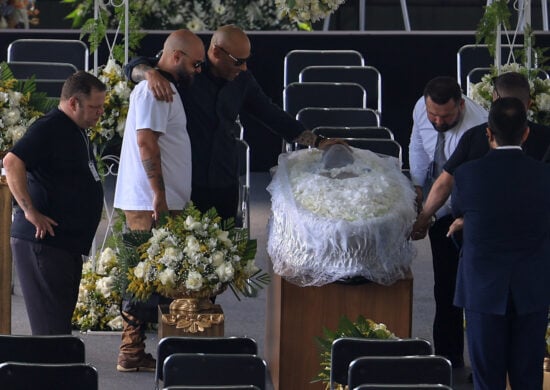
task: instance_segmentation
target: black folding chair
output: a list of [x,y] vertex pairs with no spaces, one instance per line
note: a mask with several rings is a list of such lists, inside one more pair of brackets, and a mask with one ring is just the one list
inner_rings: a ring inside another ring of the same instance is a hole
[[[458,49],[457,56],[457,81],[461,87],[465,90],[467,85],[467,75],[473,68],[488,67],[493,66],[495,62],[488,50],[488,46],[485,44],[467,44]],[[503,44],[501,47],[501,64],[505,64],[509,62],[517,62],[513,56],[511,56],[511,52],[523,50],[523,44],[516,44],[512,45],[508,44]],[[537,55],[535,51],[533,51],[533,61],[534,67],[537,67]]]
[[55,80],[63,80],[63,81],[76,72],[77,72],[77,68],[73,65],[69,63],[51,62],[8,62],[8,66],[16,79],[29,79],[34,75],[36,79]]
[[89,50],[86,44],[79,40],[57,39],[17,39],[8,45],[7,54],[7,62],[19,61],[30,62],[56,62],[69,63],[73,65],[79,70],[89,70]]
[[394,135],[388,127],[377,126],[355,127],[323,127],[316,127],[311,131],[315,134],[330,138],[344,138],[348,137],[355,138],[370,138],[389,139],[394,140]]
[[266,386],[267,367],[265,361],[256,355],[236,354],[197,354],[178,353],[168,356],[165,360],[163,369],[164,377],[164,386],[191,385],[252,385],[257,386],[260,390],[264,390]]
[[2,390],[25,390],[29,389],[54,390],[98,390],[98,374],[96,368],[91,365],[82,363],[58,364],[23,363],[15,362],[7,362],[0,364],[0,382]]
[[299,80],[299,74],[305,67],[313,65],[353,65],[364,66],[364,61],[363,56],[358,52],[354,50],[293,50],[288,52],[284,59],[284,87]]
[[237,139],[239,172],[239,207],[237,211],[236,222],[237,226],[250,229],[250,201],[249,197],[250,189],[250,148],[247,142],[242,139]]
[[419,355],[430,355],[434,352],[429,341],[420,338],[398,339],[373,339],[363,338],[343,337],[333,341],[331,349],[331,366],[330,385],[333,390],[336,383],[344,385],[348,383],[348,369],[351,362],[356,359],[363,356],[396,356]]
[[365,89],[367,98],[367,107],[376,110],[381,116],[382,112],[382,80],[380,72],[376,68],[372,66],[324,65],[313,65],[305,68],[299,73],[299,82],[351,82],[360,84]]
[[81,338],[70,335],[37,336],[19,335],[0,335],[0,362],[50,363],[52,364],[71,363],[85,363],[85,345]]
[[181,353],[196,353],[219,354],[243,354],[256,355],[258,350],[256,340],[246,337],[165,337],[159,341],[157,348],[157,360],[155,382],[157,389],[160,380],[164,380],[163,369],[163,365],[166,358],[172,354]]
[[308,129],[313,129],[322,126],[343,126],[347,127],[362,126],[380,126],[380,117],[377,111],[369,108],[342,108],[334,107],[330,108],[316,107],[304,107],[296,114],[296,119],[302,123]]
[[348,384],[350,389],[354,389],[360,385],[369,384],[440,384],[452,386],[452,367],[450,361],[443,357],[431,355],[432,356],[403,356],[399,357],[377,356],[371,356],[356,358],[350,365],[348,371]]

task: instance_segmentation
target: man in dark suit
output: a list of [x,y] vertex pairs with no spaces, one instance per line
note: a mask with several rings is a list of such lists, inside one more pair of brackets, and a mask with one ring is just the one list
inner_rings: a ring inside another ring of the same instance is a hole
[[513,389],[542,389],[543,367],[548,308],[550,301],[550,167],[525,155],[520,146],[528,135],[525,106],[519,99],[510,97],[496,100],[491,107],[487,132],[491,151],[484,157],[464,164],[455,171],[455,185],[453,191],[453,212],[459,217],[451,227],[450,235],[463,224],[463,243],[458,272],[454,304],[465,309],[467,335],[475,389],[505,389],[507,373]]

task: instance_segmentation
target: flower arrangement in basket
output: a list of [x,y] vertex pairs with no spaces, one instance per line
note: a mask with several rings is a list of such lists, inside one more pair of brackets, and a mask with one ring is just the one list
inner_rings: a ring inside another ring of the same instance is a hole
[[268,282],[267,274],[261,274],[254,262],[256,251],[256,240],[249,239],[247,230],[236,228],[232,220],[226,221],[223,227],[221,218],[213,208],[203,214],[190,202],[182,214],[174,217],[166,217],[166,221],[159,227],[153,229],[150,237],[136,248],[138,263],[129,267],[127,272],[128,282],[127,291],[132,293],[137,299],[147,300],[153,292],[173,298],[189,297],[194,298],[206,298],[222,293],[228,286],[239,298],[239,294],[249,295],[250,290]]
[[122,330],[122,318],[120,314],[120,308],[121,296],[120,292],[116,287],[116,283],[120,271],[115,250],[109,247],[107,247],[96,256],[95,260],[89,260],[84,263],[78,298],[75,310],[73,313],[72,322],[73,326],[81,331],[87,331]]
[[275,4],[282,9],[284,15],[288,15],[291,20],[309,25],[309,29],[311,29],[311,23],[315,22],[326,17],[336,11],[338,8],[345,0],[275,0]]
[[[385,324],[375,322],[360,315],[354,323],[345,316],[340,318],[337,329],[333,331],[323,327],[324,337],[317,337],[316,339],[320,352],[320,363],[321,369],[317,376],[312,382],[323,382],[326,386],[326,390],[330,389],[331,354],[332,344],[336,339],[346,337],[380,339],[394,339],[398,338],[392,332],[388,330]],[[343,390],[346,388],[341,384],[335,384],[335,390]]]
[[[512,63],[501,66],[500,73],[513,72],[522,73],[529,81],[531,92],[531,105],[528,111],[528,119],[536,123],[546,125],[550,125],[550,79],[546,78],[544,79],[539,77],[540,72],[538,68],[529,70],[524,66],[516,63]],[[492,102],[492,97],[494,88],[492,79],[497,76],[497,70],[493,68],[493,71],[483,76],[481,81],[471,85],[469,97],[481,105],[488,110]]]
[[110,145],[120,144],[124,132],[126,119],[129,107],[129,99],[132,88],[132,84],[126,80],[122,67],[118,64],[114,58],[110,58],[106,65],[99,68],[97,77],[107,86],[107,90],[104,108],[104,112],[95,126],[87,129],[87,133],[90,140],[94,146],[97,156],[101,157],[106,147]]
[[57,104],[57,101],[48,99],[45,93],[40,92],[36,92],[36,86],[33,78],[24,81],[20,81],[15,78],[7,63],[3,61],[0,65],[0,153],[4,154],[21,138],[32,123]]

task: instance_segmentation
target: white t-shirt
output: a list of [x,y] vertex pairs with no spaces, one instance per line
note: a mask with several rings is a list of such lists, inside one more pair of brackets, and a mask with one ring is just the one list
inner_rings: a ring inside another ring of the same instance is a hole
[[[186,128],[186,116],[180,96],[176,92],[172,103],[157,101],[149,89],[147,81],[141,81],[134,89],[131,94],[128,114],[126,122],[114,199],[114,207],[124,210],[153,210],[153,192],[143,167],[137,142],[137,129],[150,129],[161,134],[158,140],[161,154],[162,170],[166,191],[166,198],[169,210],[182,210],[190,199],[191,189],[191,149],[189,137]],[[176,89],[172,84],[172,90]]]

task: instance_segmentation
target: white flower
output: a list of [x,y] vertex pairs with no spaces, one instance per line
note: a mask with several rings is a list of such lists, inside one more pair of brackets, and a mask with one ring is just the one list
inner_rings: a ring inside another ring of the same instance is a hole
[[100,293],[105,297],[109,297],[111,294],[114,284],[114,279],[112,276],[108,276],[100,279],[98,281],[96,285],[96,290]]
[[5,122],[7,126],[15,125],[20,119],[21,118],[20,111],[17,109],[10,109],[9,111],[8,109],[4,116],[4,122]]
[[220,242],[227,247],[230,247],[232,244],[231,240],[228,237],[230,232],[221,230],[218,233],[217,237]]
[[96,273],[100,275],[106,275],[108,272],[108,268],[112,267],[116,262],[116,255],[113,249],[108,247],[103,250],[98,260],[97,268]]
[[200,222],[201,221],[195,221],[193,217],[190,215],[186,217],[185,224],[185,225],[188,230],[196,230],[200,229],[202,225]]
[[121,315],[118,315],[107,323],[107,326],[113,330],[121,330],[123,327],[123,320]]
[[218,276],[221,282],[226,282],[232,280],[234,275],[234,269],[232,264],[228,262],[226,262],[219,265],[216,269],[216,273]]
[[135,276],[140,279],[143,279],[145,275],[145,269],[146,265],[145,262],[142,261],[137,264],[133,271]]
[[7,133],[6,131],[8,137],[11,138],[12,142],[15,143],[20,139],[21,139],[27,129],[25,126],[20,125],[16,125],[11,127],[9,127]]
[[166,269],[159,273],[159,278],[160,282],[164,285],[168,285],[172,286],[175,284],[175,280],[176,276],[174,270],[170,268],[166,268]]
[[253,275],[259,271],[259,269],[256,265],[254,261],[255,260],[248,260],[244,268],[244,272],[249,276]]
[[213,266],[217,267],[222,264],[224,260],[224,256],[223,252],[219,251],[217,251],[213,253],[211,257]]
[[202,286],[202,277],[200,273],[195,271],[190,271],[188,275],[187,279],[185,283],[185,287],[189,290],[194,291],[199,291]]
[[187,236],[186,239],[186,245],[184,250],[183,250],[185,254],[191,255],[199,251],[200,250],[200,246],[199,242],[196,237],[192,236]]

